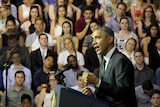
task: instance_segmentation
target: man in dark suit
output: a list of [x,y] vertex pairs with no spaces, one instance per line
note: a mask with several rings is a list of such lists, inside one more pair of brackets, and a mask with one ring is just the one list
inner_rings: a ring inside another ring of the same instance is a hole
[[93,32],[92,36],[93,40],[93,45],[97,53],[102,55],[104,57],[99,69],[99,77],[97,77],[92,73],[88,73],[87,80],[88,83],[92,83],[96,85],[97,89],[95,93],[96,93],[97,97],[110,103],[110,107],[137,107],[136,99],[135,95],[134,82],[134,69],[132,64],[128,59],[128,58],[119,52],[114,46],[114,34],[112,30],[110,28],[106,27],[101,27]]
[[48,44],[47,46],[48,42],[48,37],[45,33],[41,33],[43,34],[40,34],[38,39],[39,39],[40,46],[41,47],[31,53],[31,65],[32,71],[33,73],[39,69],[43,66],[43,60],[46,56],[50,55],[54,56],[54,65],[55,63],[54,68],[57,68],[57,54],[51,50],[48,49]]

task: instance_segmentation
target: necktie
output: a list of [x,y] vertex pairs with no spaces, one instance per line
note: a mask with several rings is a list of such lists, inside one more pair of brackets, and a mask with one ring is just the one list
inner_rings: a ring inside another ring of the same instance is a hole
[[102,56],[101,55],[97,55],[98,57],[99,63],[103,62],[102,61]]
[[105,70],[106,60],[104,58],[101,63],[99,75],[100,79],[101,78],[103,77]]
[[106,66],[106,60],[104,58],[103,64],[103,68],[105,72]]
[[56,97],[56,92],[54,92],[52,103],[52,107],[56,107],[56,100],[57,102]]

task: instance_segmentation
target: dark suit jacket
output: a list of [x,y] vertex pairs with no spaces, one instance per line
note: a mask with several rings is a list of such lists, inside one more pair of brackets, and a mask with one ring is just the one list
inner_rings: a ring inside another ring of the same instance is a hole
[[97,97],[103,100],[107,100],[111,105],[111,107],[137,107],[136,99],[135,95],[134,82],[134,69],[132,64],[128,59],[127,57],[122,54],[116,49],[112,55],[108,63],[107,70],[102,74],[100,73],[104,71],[103,70],[102,68],[103,64],[100,65],[99,72],[99,78],[101,78],[101,82],[100,85],[96,91],[97,91],[96,93]]
[[160,55],[159,55],[157,50],[152,50],[154,51],[149,52],[149,67],[153,69],[155,72],[157,68],[160,67]]
[[96,53],[94,47],[89,48],[87,49],[84,57],[85,59],[85,68],[86,68],[91,72],[92,72],[99,67],[100,63],[99,65],[99,61]]
[[[39,69],[43,67],[43,62],[40,50],[40,48],[32,52],[31,53],[31,65],[32,71],[33,73],[37,71]],[[47,51],[47,55],[53,55],[54,57],[54,65],[55,63],[54,68],[57,68],[57,54],[54,52],[48,49]]]

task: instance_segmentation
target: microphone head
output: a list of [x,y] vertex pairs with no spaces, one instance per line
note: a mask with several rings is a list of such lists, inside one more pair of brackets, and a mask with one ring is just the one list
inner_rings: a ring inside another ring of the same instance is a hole
[[63,66],[64,71],[65,70],[68,70],[74,66],[70,63],[69,63]]

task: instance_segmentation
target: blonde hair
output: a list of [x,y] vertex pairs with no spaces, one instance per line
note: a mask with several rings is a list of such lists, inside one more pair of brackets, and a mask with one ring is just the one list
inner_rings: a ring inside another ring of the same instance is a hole
[[35,2],[35,0],[30,0],[30,3],[34,4]]
[[[3,5],[1,7],[0,5],[0,9],[3,8],[7,10],[8,12],[8,16],[11,14],[9,6]],[[3,19],[3,17],[0,13],[0,19]]]

